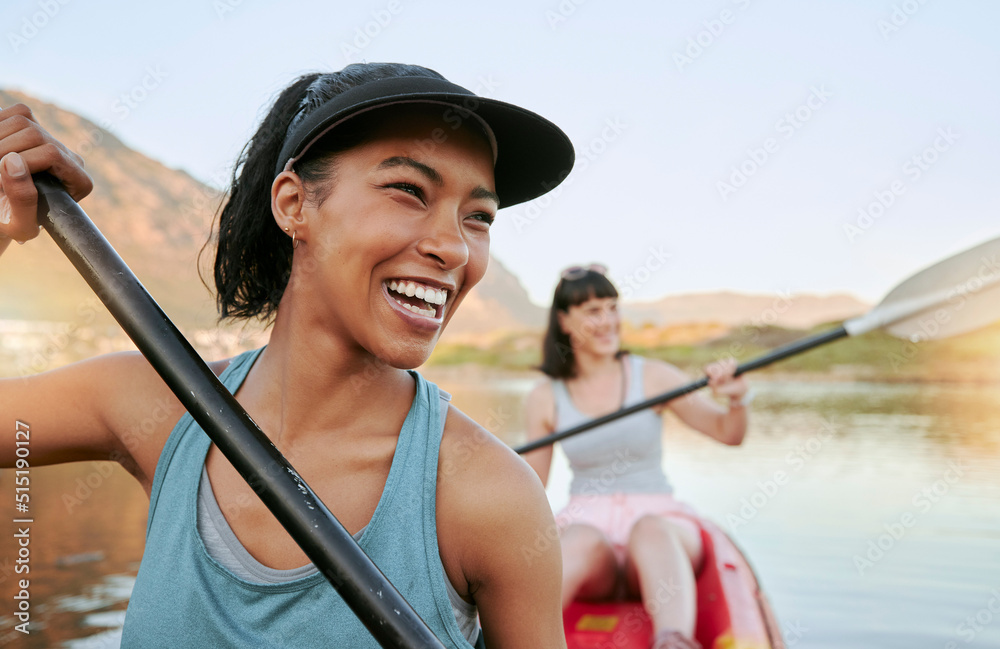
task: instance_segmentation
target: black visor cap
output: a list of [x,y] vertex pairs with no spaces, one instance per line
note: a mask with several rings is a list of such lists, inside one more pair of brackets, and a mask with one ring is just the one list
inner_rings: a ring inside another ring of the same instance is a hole
[[404,76],[379,79],[350,88],[332,98],[303,119],[287,137],[278,159],[275,174],[282,172],[289,159],[298,159],[305,148],[331,127],[359,113],[387,105],[422,101],[450,104],[455,108],[445,108],[445,128],[458,128],[467,120],[477,120],[467,113],[473,113],[484,121],[492,131],[496,141],[495,184],[503,208],[537,198],[555,187],[571,172],[575,157],[573,146],[566,134],[551,122],[532,112],[510,104],[478,96],[466,89],[442,79],[419,76]]

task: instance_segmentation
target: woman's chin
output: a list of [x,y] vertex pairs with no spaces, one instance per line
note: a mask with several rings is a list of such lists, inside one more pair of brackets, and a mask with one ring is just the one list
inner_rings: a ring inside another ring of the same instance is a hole
[[600,355],[614,356],[618,353],[621,347],[619,339],[615,339],[610,341],[605,341],[595,345],[595,350],[599,356]]
[[414,369],[426,363],[434,348],[434,344],[413,344],[404,346],[391,346],[376,351],[372,354],[380,361],[394,368],[404,370]]

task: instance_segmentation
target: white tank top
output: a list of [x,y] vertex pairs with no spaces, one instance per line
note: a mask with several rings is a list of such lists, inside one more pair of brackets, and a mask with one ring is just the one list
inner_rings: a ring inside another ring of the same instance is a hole
[[[592,495],[618,492],[637,493],[672,493],[672,489],[662,469],[662,418],[653,409],[646,409],[559,442],[569,461],[573,474],[570,490],[571,495]],[[564,381],[555,379],[553,386],[556,408],[556,430],[565,430],[592,419],[579,411],[573,403]],[[629,385],[625,399],[626,407],[645,400],[643,384],[643,358],[628,354],[622,360],[629,372]]]

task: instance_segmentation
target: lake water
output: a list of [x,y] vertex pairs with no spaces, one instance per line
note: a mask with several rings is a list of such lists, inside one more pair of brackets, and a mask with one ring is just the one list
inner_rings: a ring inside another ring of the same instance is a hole
[[[1000,648],[1000,386],[758,381],[750,431],[743,447],[724,447],[687,430],[672,418],[665,419],[665,466],[678,495],[731,532],[755,568],[781,622],[790,648]],[[17,551],[9,522],[15,517],[13,472],[0,471],[0,645],[21,647],[116,648],[128,596],[141,556],[147,504],[143,493],[127,474],[95,463],[31,469],[31,635],[13,631]],[[531,379],[431,370],[428,375],[454,394],[456,404],[512,444],[521,442],[521,404]],[[565,503],[568,474],[558,455],[549,492],[553,508]]]

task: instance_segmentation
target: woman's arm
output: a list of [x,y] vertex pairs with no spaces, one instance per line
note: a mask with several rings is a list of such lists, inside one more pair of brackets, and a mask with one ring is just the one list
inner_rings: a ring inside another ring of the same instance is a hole
[[[93,359],[41,374],[0,380],[0,431],[11,431],[0,438],[0,467],[15,465],[17,448],[14,431],[28,429],[31,466],[83,460],[109,460],[119,462],[148,487],[166,434],[184,410],[144,359],[137,354],[119,354]],[[29,108],[20,104],[0,110],[0,253],[14,240],[23,242],[38,236],[37,193],[30,174],[48,171],[61,180],[74,200],[80,200],[92,191],[92,181],[83,168],[83,160],[46,132],[35,120]],[[0,272],[9,271],[0,264]]]
[[0,380],[0,430],[11,430],[10,434],[0,437],[0,467],[11,467],[16,461],[16,446],[13,431],[18,421],[30,428],[30,461],[32,466],[87,460],[115,461],[134,474],[148,492],[163,443],[184,409],[146,360],[137,352],[103,356],[32,376]]
[[486,644],[489,649],[561,649],[565,647],[560,596],[562,563],[557,529],[542,486],[529,466],[508,447],[456,410],[452,408],[442,445],[438,487],[438,523],[440,551],[448,576],[461,595],[469,597],[478,607]]
[[[748,390],[744,377],[732,377],[737,364],[731,359],[706,366],[710,387],[717,396],[729,397],[729,407],[725,408],[697,392],[669,402],[666,406],[672,409],[685,424],[727,445],[739,445],[743,441],[747,426],[747,409],[742,400]],[[648,398],[663,393],[681,386],[691,381],[687,375],[672,365],[659,361],[649,360],[645,363],[644,378]]]
[[[555,432],[554,411],[554,397],[550,380],[541,380],[532,390],[526,399],[525,412],[525,419],[528,441],[533,441]],[[553,446],[550,444],[522,456],[541,479],[543,485],[547,484],[553,453]]]

